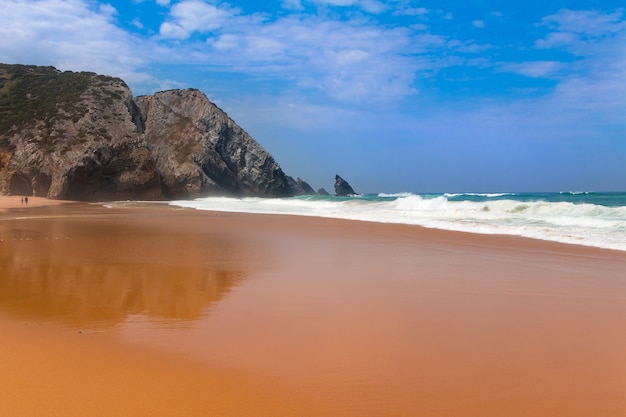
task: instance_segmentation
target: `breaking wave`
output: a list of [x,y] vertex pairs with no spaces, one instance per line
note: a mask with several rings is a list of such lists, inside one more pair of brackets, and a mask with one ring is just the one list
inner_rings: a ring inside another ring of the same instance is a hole
[[204,210],[325,217],[387,223],[397,223],[449,230],[488,234],[507,234],[566,243],[626,251],[626,193],[563,193],[526,194],[520,193],[452,193],[441,194],[383,193],[345,197],[323,196],[306,196],[280,199],[211,197],[170,203],[178,206]]

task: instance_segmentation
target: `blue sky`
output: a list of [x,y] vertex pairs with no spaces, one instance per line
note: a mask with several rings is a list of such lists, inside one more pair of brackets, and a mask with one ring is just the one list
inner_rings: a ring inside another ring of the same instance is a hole
[[56,66],[60,70],[91,71],[123,78],[137,96],[161,90],[192,87],[202,90],[267,149],[290,176],[303,178],[316,188],[332,189],[335,174],[340,174],[359,192],[557,191],[626,190],[626,6],[622,0],[583,1],[413,0],[270,0],[262,1],[167,0],[0,0],[0,62]]

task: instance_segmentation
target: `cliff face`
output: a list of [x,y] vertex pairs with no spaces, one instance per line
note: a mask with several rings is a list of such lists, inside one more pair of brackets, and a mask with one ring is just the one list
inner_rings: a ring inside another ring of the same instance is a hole
[[152,96],[143,96],[136,99],[145,127],[145,136],[162,178],[163,190],[167,197],[213,193],[226,193],[240,195],[285,196],[294,194],[294,190],[290,188],[288,179],[271,155],[267,152],[220,109],[208,100],[204,94],[196,90],[174,90],[157,93]]
[[185,198],[211,194],[230,195],[287,196],[304,193],[300,184],[286,175],[268,152],[198,90],[174,90],[133,98],[127,85],[120,79],[89,73],[60,72],[53,68],[0,64],[0,194],[35,195],[58,199],[92,200]]

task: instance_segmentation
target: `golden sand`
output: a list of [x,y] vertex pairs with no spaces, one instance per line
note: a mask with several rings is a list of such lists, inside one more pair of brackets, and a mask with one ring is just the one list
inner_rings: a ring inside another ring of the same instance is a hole
[[43,199],[39,207],[24,208],[19,203],[0,215],[0,416],[112,416],[244,416],[626,416],[626,253],[515,238],[477,235],[423,229],[417,227],[297,217],[200,212],[166,207],[111,209],[82,204],[49,205]]

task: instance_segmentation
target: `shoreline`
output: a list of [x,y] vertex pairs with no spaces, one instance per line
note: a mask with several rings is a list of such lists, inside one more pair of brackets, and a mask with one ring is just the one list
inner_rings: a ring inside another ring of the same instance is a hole
[[53,200],[43,197],[28,196],[28,204],[25,204],[23,196],[0,196],[0,213],[8,212],[6,211],[10,210],[23,209],[44,207],[57,206],[65,204],[73,204],[78,202],[64,200]]
[[606,251],[626,255],[626,251],[610,248],[587,245],[579,243],[561,241],[503,233],[486,233],[430,227],[420,225],[400,223],[389,223],[370,220],[348,219],[310,215],[304,215],[284,213],[254,213],[233,211],[207,210],[172,205],[170,200],[156,201],[116,201],[90,202],[67,200],[54,200],[43,197],[29,197],[29,205],[20,204],[20,197],[14,196],[0,196],[0,215],[18,212],[25,214],[28,209],[53,210],[59,214],[64,215],[57,210],[63,206],[73,206],[77,208],[84,207],[99,207],[106,210],[136,210],[166,209],[177,211],[194,211],[210,215],[214,213],[218,215],[269,216],[306,218],[344,222],[352,222],[368,224],[375,224],[393,227],[399,227],[416,228],[425,232],[432,231],[445,234],[449,233],[453,235],[457,234],[473,236],[484,236],[516,241],[520,239],[532,242],[550,244],[593,251]]
[[267,199],[249,198],[236,199],[210,198],[173,202],[183,207],[257,213],[279,213],[297,215],[313,215],[322,217],[404,224],[448,230],[495,235],[505,234],[558,242],[617,250],[626,252],[626,236],[623,231],[626,224],[623,208],[626,203],[626,193],[619,193],[619,197],[612,200],[603,197],[565,198],[557,193],[544,199],[537,194],[528,199],[524,194],[517,194],[513,197],[475,197],[471,194],[465,194],[459,200],[454,197],[409,194],[388,197],[322,198]]
[[324,416],[455,415],[491,417],[511,415],[623,416],[626,404],[621,388],[626,385],[626,336],[621,325],[626,321],[626,253],[510,236],[463,233],[412,226],[309,217],[213,212],[167,207],[108,208],[81,203],[52,205],[31,210],[37,216],[0,216],[0,330],[9,342],[0,345],[0,368],[7,377],[0,379],[0,413],[15,416],[41,415],[57,409],[63,416],[96,415],[245,415]]

